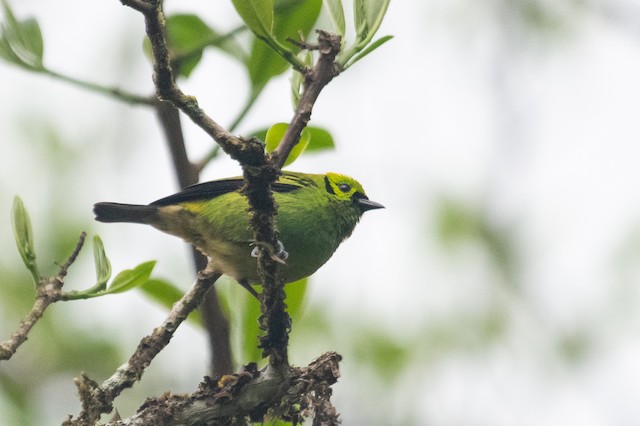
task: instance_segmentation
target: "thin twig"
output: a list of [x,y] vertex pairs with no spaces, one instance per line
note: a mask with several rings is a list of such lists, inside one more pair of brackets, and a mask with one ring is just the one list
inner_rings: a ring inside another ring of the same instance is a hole
[[313,107],[320,93],[327,84],[335,77],[339,74],[339,70],[334,61],[341,48],[341,37],[318,29],[318,46],[313,46],[302,44],[307,48],[316,48],[320,55],[314,67],[308,70],[304,75],[305,80],[304,85],[304,89],[294,115],[280,143],[273,154],[274,159],[274,163],[278,168],[282,167],[292,149],[298,142],[302,131],[306,126],[310,119]]
[[65,75],[49,69],[42,69],[41,72],[51,77],[74,85],[88,90],[106,95],[133,105],[153,105],[154,101],[152,97],[139,95],[117,88],[104,86]]
[[60,268],[56,276],[41,278],[36,287],[36,293],[34,305],[23,321],[21,321],[17,329],[8,340],[0,343],[0,360],[8,360],[14,355],[20,345],[25,342],[30,331],[37,322],[43,315],[45,310],[52,304],[61,300],[63,296],[62,288],[67,271],[76,259],[84,243],[86,237],[86,233],[82,232],[74,250],[65,263]]
[[123,5],[128,6],[143,13],[148,12],[153,10],[157,1],[137,0],[120,0]]
[[82,248],[86,239],[86,232],[82,231],[80,235],[78,241],[74,250],[67,260],[60,268],[58,274],[58,278],[64,278],[67,274],[69,267],[74,263]]

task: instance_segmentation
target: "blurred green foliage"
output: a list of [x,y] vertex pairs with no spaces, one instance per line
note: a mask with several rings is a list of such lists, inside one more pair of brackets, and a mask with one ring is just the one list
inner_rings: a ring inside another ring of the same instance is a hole
[[465,243],[472,243],[480,245],[501,272],[507,284],[515,284],[514,272],[516,267],[515,247],[512,240],[513,235],[508,229],[501,229],[495,224],[491,222],[491,216],[483,206],[471,206],[449,198],[443,197],[436,206],[436,224],[437,234],[443,246],[449,249]]

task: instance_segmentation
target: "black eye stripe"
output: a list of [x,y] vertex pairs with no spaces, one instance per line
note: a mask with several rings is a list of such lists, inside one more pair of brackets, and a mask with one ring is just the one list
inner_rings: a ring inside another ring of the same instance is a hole
[[326,191],[330,194],[335,194],[335,193],[331,184],[328,178],[325,176],[324,180],[325,182],[325,187]]

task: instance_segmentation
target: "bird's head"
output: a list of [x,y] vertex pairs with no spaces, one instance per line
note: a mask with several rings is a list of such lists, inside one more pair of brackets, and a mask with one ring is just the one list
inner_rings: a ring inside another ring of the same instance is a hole
[[327,192],[333,195],[340,200],[350,201],[359,207],[360,211],[363,212],[375,209],[384,208],[384,206],[376,202],[369,200],[361,184],[356,180],[350,177],[336,173],[328,172],[325,176],[325,185]]

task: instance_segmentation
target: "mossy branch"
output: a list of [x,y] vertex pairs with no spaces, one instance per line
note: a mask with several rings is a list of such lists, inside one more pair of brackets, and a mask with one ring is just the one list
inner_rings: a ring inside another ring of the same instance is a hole
[[77,419],[69,419],[63,424],[68,425],[79,425],[95,424],[103,413],[110,413],[113,409],[113,401],[124,389],[129,388],[141,378],[145,370],[156,356],[167,345],[182,322],[186,319],[188,315],[200,305],[207,291],[221,275],[208,268],[199,274],[195,283],[173,307],[167,316],[162,325],[154,329],[152,333],[141,340],[138,346],[127,362],[118,368],[114,374],[100,385],[84,374],[75,380],[82,403],[82,410]]

